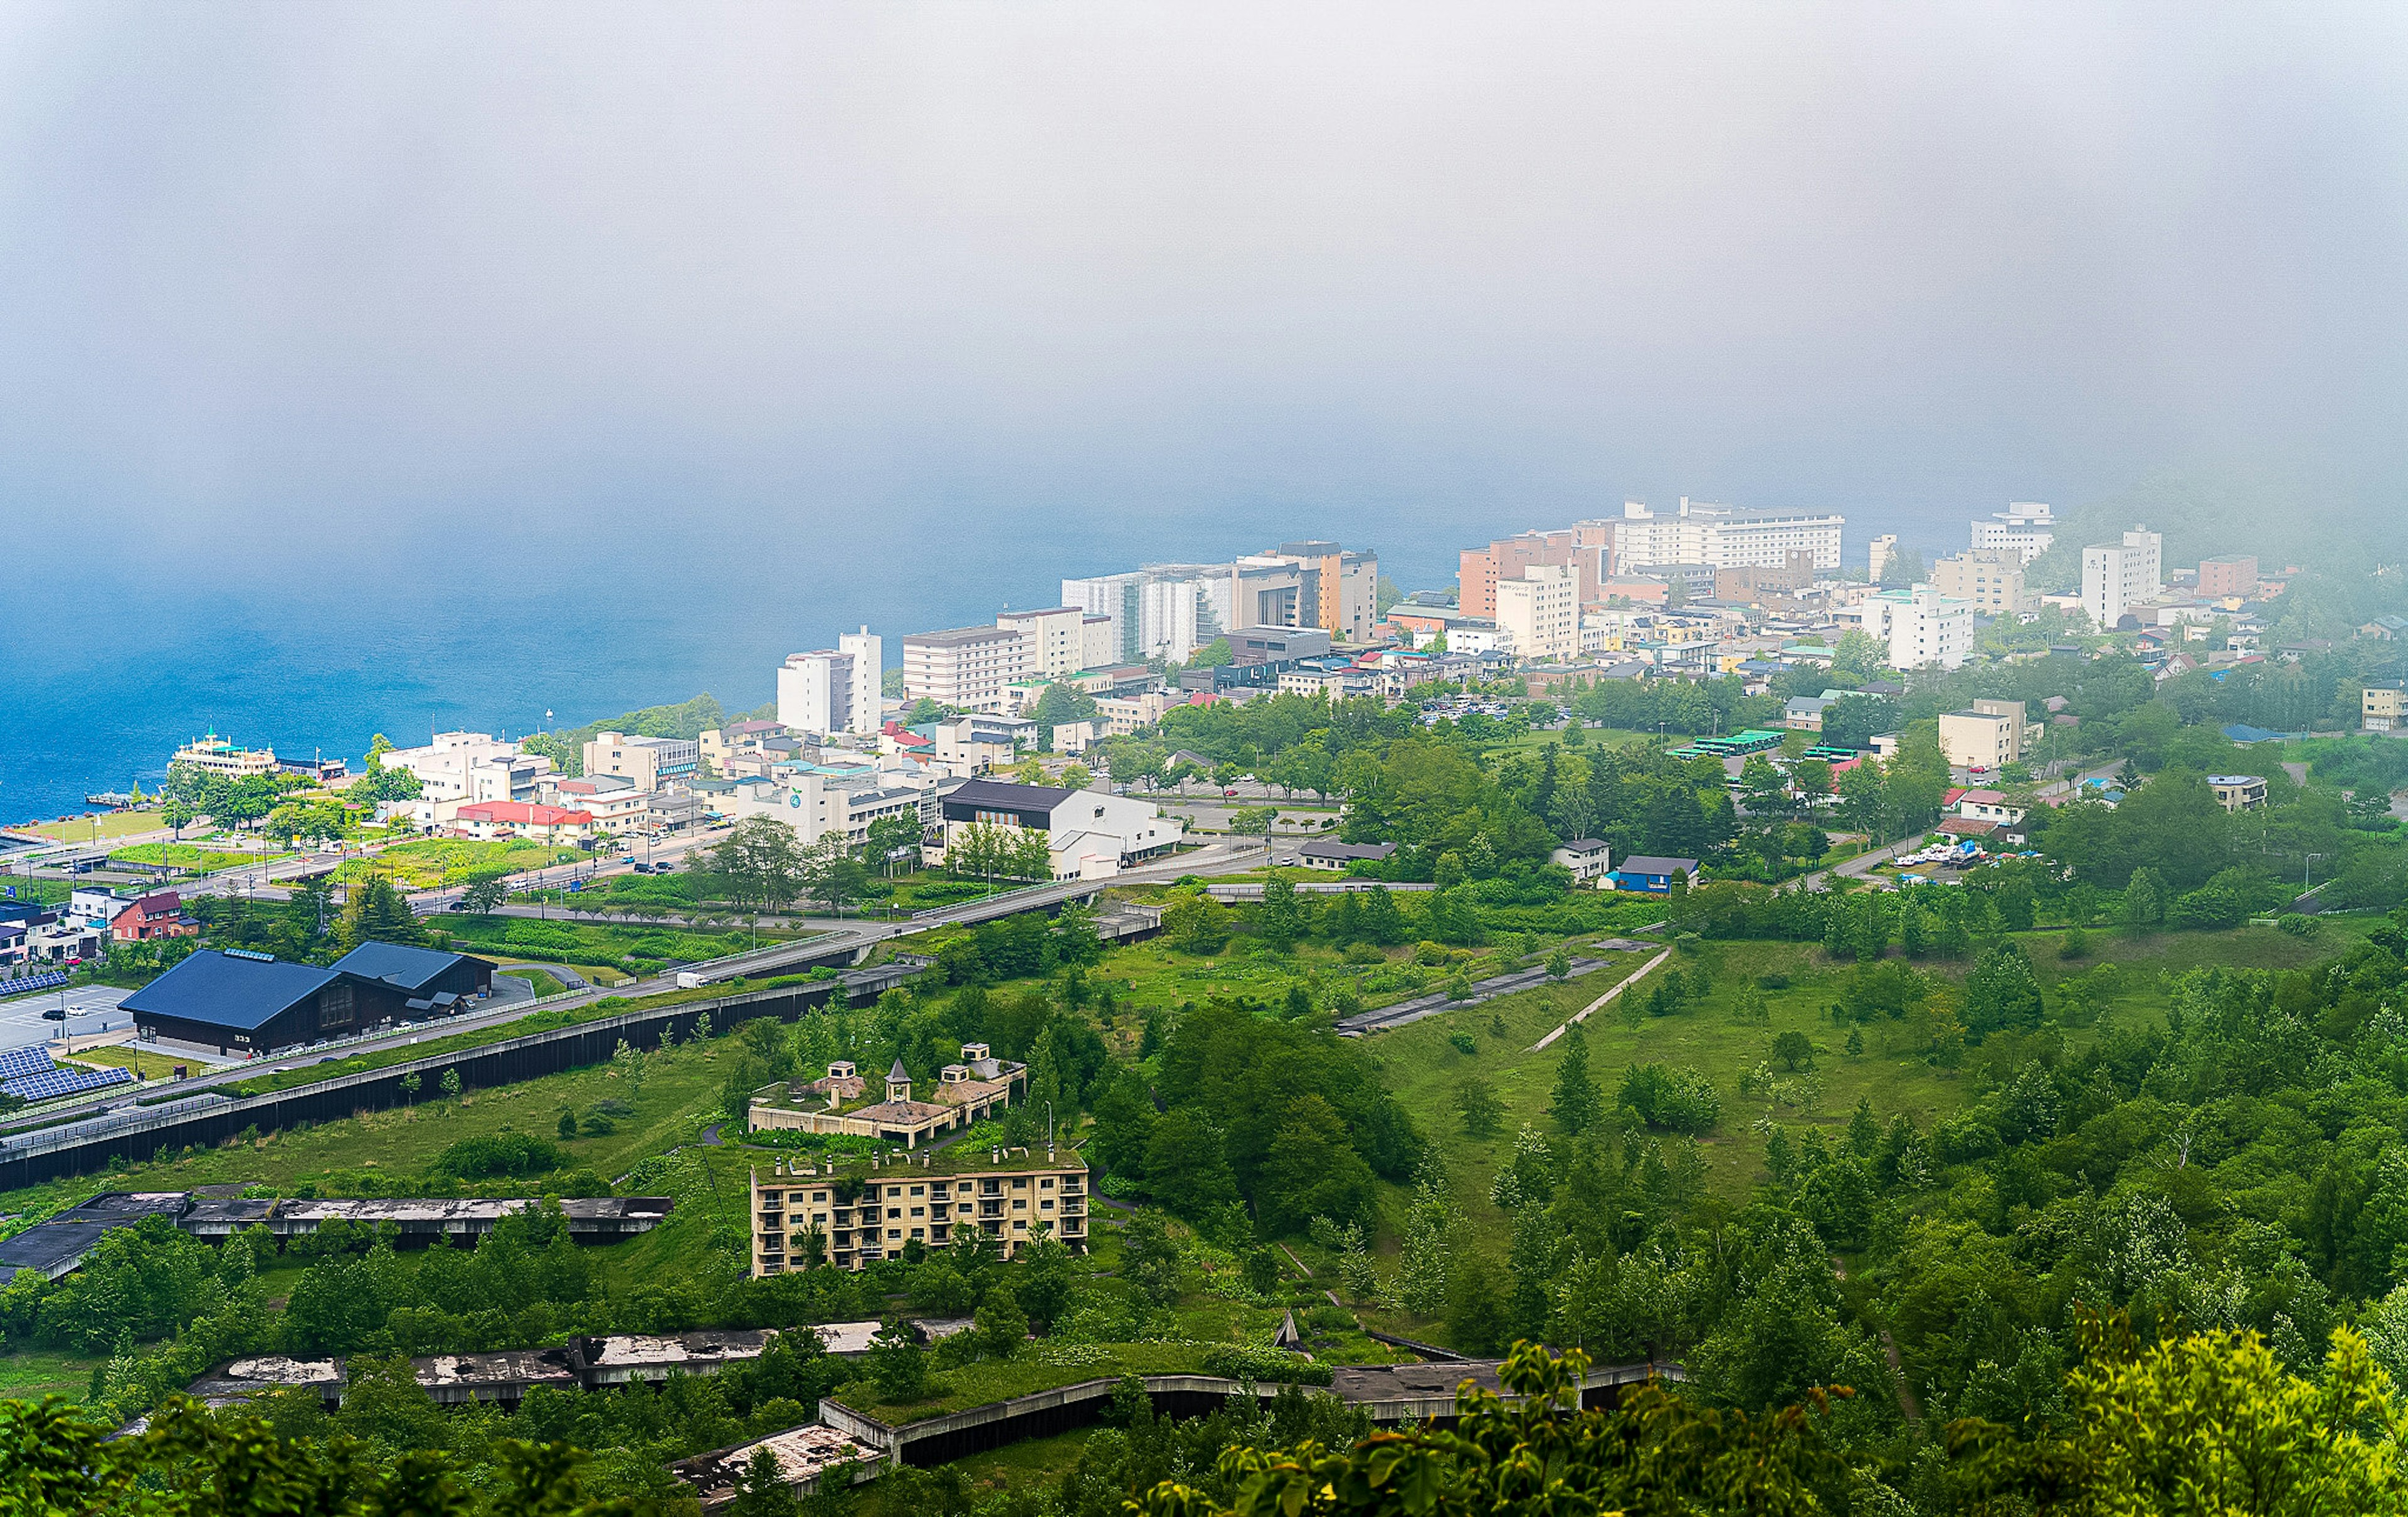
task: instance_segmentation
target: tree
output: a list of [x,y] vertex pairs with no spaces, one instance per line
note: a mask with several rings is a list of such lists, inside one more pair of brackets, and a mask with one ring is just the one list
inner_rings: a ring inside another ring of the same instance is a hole
[[1550,1108],[1558,1125],[1567,1133],[1578,1134],[1594,1128],[1600,1119],[1601,1096],[1590,1069],[1584,1030],[1575,1023],[1565,1038],[1566,1051],[1558,1065]]
[[1813,1046],[1804,1034],[1795,1030],[1789,1030],[1777,1035],[1772,1043],[1773,1056],[1783,1064],[1785,1069],[1794,1072],[1804,1066],[1811,1067],[1813,1061]]
[[891,875],[897,863],[913,869],[919,863],[918,850],[923,837],[922,825],[916,815],[904,814],[876,819],[867,827],[866,858],[878,866],[882,874]]
[[779,908],[792,901],[802,888],[802,853],[794,829],[784,822],[761,813],[742,819],[712,851],[713,867],[727,880],[730,895],[738,908],[753,907]]
[[501,877],[477,880],[464,892],[460,903],[462,909],[477,915],[489,915],[507,899],[507,886]]
[[2132,933],[2143,933],[2164,922],[2168,904],[2166,890],[2156,871],[2144,866],[2133,871],[2125,888],[2119,914],[2122,924]]
[[1268,849],[1278,812],[1274,807],[1246,807],[1238,809],[1231,814],[1229,827],[1232,834],[1260,834],[1264,839],[1264,846]]
[[1082,763],[1074,761],[1065,767],[1060,778],[1061,786],[1074,790],[1085,790],[1094,780],[1094,773]]
[[368,941],[411,944],[423,941],[423,935],[413,909],[390,880],[382,875],[371,874],[352,887],[342,923],[341,938],[349,948]]
[[980,1350],[990,1358],[1006,1359],[1012,1357],[1028,1338],[1029,1319],[1020,1307],[1011,1286],[999,1283],[990,1288],[975,1313],[973,1329]]
[[1015,780],[1021,784],[1034,786],[1043,785],[1048,778],[1042,760],[1032,754],[1015,766],[1012,772]]
[[455,1100],[462,1095],[464,1087],[462,1078],[456,1066],[446,1068],[438,1083],[439,1090],[446,1098]]
[[800,1509],[777,1453],[767,1445],[756,1448],[738,1481],[736,1497],[724,1510],[726,1517],[793,1517]]
[[1051,880],[1054,873],[1049,835],[1043,831],[1029,828],[1007,829],[1016,834],[1011,839],[1011,847],[1005,871],[1016,878],[1036,880]]
[[847,904],[861,897],[868,888],[867,869],[840,836],[832,833],[800,852],[796,859],[796,879],[803,890],[840,916]]
[[1558,946],[1548,957],[1545,962],[1546,974],[1552,979],[1561,980],[1569,976],[1570,969],[1570,960],[1566,952]]
[[888,1321],[872,1339],[867,1354],[869,1375],[882,1399],[891,1403],[907,1403],[919,1400],[927,1393],[928,1370],[925,1356],[911,1326],[898,1319]]
[[1463,1080],[1457,1086],[1456,1103],[1467,1135],[1477,1138],[1492,1137],[1500,1129],[1504,1108],[1489,1083],[1476,1075]]
[[1265,883],[1262,901],[1254,919],[1255,935],[1267,945],[1282,952],[1288,952],[1306,932],[1302,906],[1293,883],[1284,879],[1275,878]]
[[1124,1236],[1122,1276],[1145,1301],[1157,1306],[1170,1306],[1178,1298],[1181,1266],[1179,1252],[1168,1234],[1168,1220],[1162,1211],[1150,1207],[1140,1209],[1128,1222]]
[[2003,938],[1983,952],[1966,981],[1964,1019],[1968,1030],[1980,1035],[2009,1028],[2029,1028],[2039,1026],[2044,1010],[2041,985],[2019,942]]

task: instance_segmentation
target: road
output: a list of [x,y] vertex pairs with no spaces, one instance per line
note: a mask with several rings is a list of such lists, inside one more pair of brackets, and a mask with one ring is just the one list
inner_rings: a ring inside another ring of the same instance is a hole
[[[1231,873],[1261,866],[1266,857],[1259,845],[1217,843],[1166,862],[1127,871],[1106,881],[1071,881],[1015,892],[942,909],[906,922],[842,923],[835,932],[683,967],[683,972],[701,972],[713,981],[763,975],[837,953],[858,953],[884,940],[938,926],[975,923],[1048,906],[1120,883],[1163,883],[1183,876]],[[526,1002],[488,1006],[433,1023],[409,1023],[382,1035],[338,1045],[321,1045],[196,1076],[183,1085],[205,1087],[510,1022],[528,1013]],[[675,989],[677,970],[607,989],[593,988],[547,1001],[546,1009],[580,1007],[607,995],[631,998]],[[0,1122],[0,1132],[29,1123],[50,1123],[64,1116],[97,1116],[128,1099],[122,1090],[113,1096],[68,1107],[47,1108],[17,1123]]]

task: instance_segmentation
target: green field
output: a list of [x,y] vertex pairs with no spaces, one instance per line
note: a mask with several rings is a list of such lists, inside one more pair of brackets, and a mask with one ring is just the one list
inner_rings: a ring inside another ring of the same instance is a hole
[[146,1080],[169,1078],[179,1062],[192,1071],[200,1067],[195,1061],[179,1059],[155,1051],[128,1044],[111,1044],[92,1047],[64,1057],[64,1061],[91,1066],[124,1067],[135,1070],[138,1078]]
[[16,830],[36,833],[68,843],[89,843],[95,839],[104,841],[138,834],[165,829],[167,824],[156,809],[138,809],[110,813],[95,817],[79,817],[61,821],[31,823]]
[[289,850],[264,848],[257,852],[202,847],[186,843],[148,843],[115,850],[109,856],[113,860],[154,867],[176,867],[206,873],[255,866],[294,856]]
[[349,880],[372,873],[385,873],[408,889],[447,888],[469,882],[474,877],[497,871],[517,874],[591,857],[577,850],[514,840],[481,841],[464,839],[423,838],[385,847],[367,859],[354,859],[337,871],[337,878]]
[[28,1349],[0,1354],[0,1398],[36,1400],[52,1394],[78,1402],[89,1394],[91,1375],[102,1361],[49,1351]]
[[[724,956],[753,946],[756,936],[745,930],[698,931],[681,927],[551,921],[522,917],[448,913],[426,918],[427,926],[440,933],[453,950],[484,956],[567,965],[618,966],[623,972],[653,972],[669,959],[691,962]],[[764,934],[758,941],[787,941],[797,934]]]

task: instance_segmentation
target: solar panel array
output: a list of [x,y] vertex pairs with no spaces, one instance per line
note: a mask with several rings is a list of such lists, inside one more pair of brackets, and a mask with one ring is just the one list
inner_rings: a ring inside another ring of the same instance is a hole
[[132,1070],[121,1067],[72,1067],[53,1066],[48,1071],[0,1075],[0,1089],[28,1101],[36,1101],[136,1081]]
[[71,977],[67,971],[50,970],[33,975],[11,979],[0,979],[0,996],[9,996],[57,988],[67,984]]
[[24,1075],[47,1073],[57,1066],[40,1043],[0,1052],[0,1081]]

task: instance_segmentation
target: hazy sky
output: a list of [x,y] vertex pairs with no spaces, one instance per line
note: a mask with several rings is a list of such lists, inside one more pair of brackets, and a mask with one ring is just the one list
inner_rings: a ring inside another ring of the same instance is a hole
[[823,571],[939,532],[1068,543],[1134,510],[1179,551],[1226,535],[1215,509],[1358,540],[1538,523],[1639,494],[1964,517],[2018,497],[2079,501],[2162,467],[2245,459],[2353,479],[2397,477],[2408,362],[2408,7],[1308,5],[199,6],[0,6],[0,511],[60,510],[118,555],[274,570],[371,551],[439,564],[469,543],[625,569],[666,543]]

